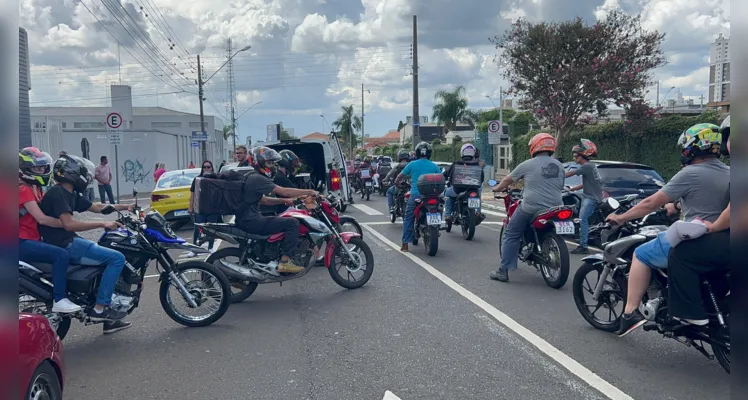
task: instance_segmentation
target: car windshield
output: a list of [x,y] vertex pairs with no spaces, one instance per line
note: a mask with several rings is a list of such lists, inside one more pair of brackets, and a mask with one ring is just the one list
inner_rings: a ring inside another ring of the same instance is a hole
[[665,182],[663,178],[653,169],[629,167],[611,167],[597,168],[600,174],[605,186],[625,188],[632,188],[636,187],[647,188],[660,188],[664,186]]
[[162,175],[158,181],[157,186],[158,189],[163,189],[176,188],[181,187],[190,186],[195,177],[199,176],[199,170],[181,170],[177,171],[173,171],[167,172]]

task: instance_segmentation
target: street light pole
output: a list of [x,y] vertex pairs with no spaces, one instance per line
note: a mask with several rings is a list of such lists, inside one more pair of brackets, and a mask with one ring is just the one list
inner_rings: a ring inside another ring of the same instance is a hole
[[236,124],[237,120],[241,118],[241,117],[255,106],[256,106],[262,103],[262,101],[258,101],[252,105],[236,117],[234,117],[232,108],[232,134],[234,153],[236,150],[236,136],[237,138],[236,129]]

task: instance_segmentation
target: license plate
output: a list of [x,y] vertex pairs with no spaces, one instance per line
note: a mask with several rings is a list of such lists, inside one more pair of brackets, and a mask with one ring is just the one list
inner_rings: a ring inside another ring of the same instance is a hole
[[571,235],[575,234],[575,227],[572,221],[556,221],[554,223],[556,231],[557,234],[564,235]]
[[442,221],[442,217],[441,214],[437,213],[428,213],[427,216],[427,224],[430,225],[441,225]]
[[365,181],[365,185],[366,187],[370,187],[372,186],[372,182],[371,181],[367,181],[366,183]]
[[481,203],[481,199],[479,198],[468,198],[468,207],[471,208],[475,209],[480,208]]
[[185,216],[189,215],[189,214],[188,210],[179,210],[181,211],[176,211],[174,212],[174,216]]

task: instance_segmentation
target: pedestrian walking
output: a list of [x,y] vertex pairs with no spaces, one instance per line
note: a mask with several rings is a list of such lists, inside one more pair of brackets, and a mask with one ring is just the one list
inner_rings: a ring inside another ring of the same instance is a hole
[[106,204],[105,198],[105,194],[107,195],[111,205],[115,203],[111,183],[112,177],[111,168],[108,163],[108,158],[105,156],[101,156],[99,165],[95,169],[94,177],[98,184],[100,199],[102,204]]
[[163,163],[157,163],[155,167],[154,176],[154,182],[158,182],[159,179],[161,175],[163,175],[166,171],[165,164]]

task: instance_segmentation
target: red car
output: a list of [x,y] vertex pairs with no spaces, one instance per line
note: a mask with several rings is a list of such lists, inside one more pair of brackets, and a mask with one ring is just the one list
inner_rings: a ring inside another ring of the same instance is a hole
[[62,400],[64,362],[62,353],[63,349],[61,341],[56,334],[45,317],[41,315],[20,313],[18,321],[19,365],[19,384],[20,400],[36,399]]

